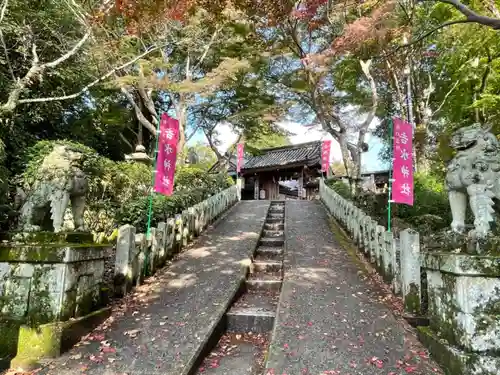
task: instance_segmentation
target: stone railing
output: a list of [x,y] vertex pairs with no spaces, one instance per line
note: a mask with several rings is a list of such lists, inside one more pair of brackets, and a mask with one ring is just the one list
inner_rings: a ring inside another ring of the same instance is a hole
[[119,228],[116,251],[115,268],[115,293],[123,295],[134,285],[142,283],[144,277],[151,275],[159,268],[163,266],[167,260],[177,253],[219,216],[239,200],[239,189],[237,184],[184,211],[175,217],[164,222],[160,222],[156,228],[152,228],[149,236],[139,232],[133,225],[124,225]]
[[[437,361],[453,375],[490,375],[497,374],[500,367],[500,256],[481,256],[445,251],[421,252],[419,232],[408,229],[396,234],[388,231],[352,203],[342,197],[321,181],[320,186],[320,197],[332,216],[345,228],[360,250],[371,262],[387,283],[391,284],[394,292],[402,295],[405,312],[408,318],[427,314],[429,326],[418,326],[419,338],[428,348]],[[422,292],[428,296],[428,310],[423,312],[422,305]],[[418,324],[426,319],[411,319]],[[426,275],[425,280],[421,280],[421,274]]]
[[[105,306],[107,297],[104,286],[105,255],[114,244],[94,244],[90,234],[57,234],[44,232],[35,234],[13,234],[0,245],[0,327],[3,337],[0,341],[0,366],[6,366],[1,362],[17,354],[11,362],[12,369],[27,371],[35,367],[40,359],[59,355],[61,348],[70,346],[109,315],[111,309]],[[240,199],[238,185],[234,185],[196,205],[151,229],[149,236],[136,232],[136,228],[129,225],[120,226],[116,247],[114,286],[115,293],[123,295],[135,284],[140,284],[146,276],[151,275],[173,255],[178,252],[211,223]]]

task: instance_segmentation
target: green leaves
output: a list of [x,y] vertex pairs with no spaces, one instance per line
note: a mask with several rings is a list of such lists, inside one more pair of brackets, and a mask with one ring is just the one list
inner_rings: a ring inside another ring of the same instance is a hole
[[[205,171],[195,167],[185,166],[177,168],[175,180],[174,195],[168,197],[158,194],[153,195],[153,206],[152,225],[154,226],[161,221],[166,221],[186,209],[225,189],[233,184],[233,180],[224,173],[214,174],[209,174]],[[146,195],[128,201],[121,205],[116,214],[116,221],[122,224],[131,224],[139,228],[146,228],[148,207],[150,196]]]

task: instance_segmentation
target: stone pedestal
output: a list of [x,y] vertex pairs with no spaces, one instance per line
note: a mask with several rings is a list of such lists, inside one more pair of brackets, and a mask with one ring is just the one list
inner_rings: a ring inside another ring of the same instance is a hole
[[420,329],[420,338],[429,346],[433,348],[432,352],[436,359],[449,369],[453,369],[453,375],[490,375],[497,374],[500,367],[500,355],[498,355],[500,346],[500,257],[473,256],[466,254],[442,253],[422,253],[422,266],[426,269],[428,285],[430,327]]
[[[10,241],[6,240],[0,245],[0,320],[20,323],[34,328],[47,323],[67,321],[71,318],[83,317],[101,307],[101,289],[104,271],[104,251],[107,245],[92,244],[92,235],[85,233],[63,234],[45,233],[23,234],[10,235]],[[16,340],[19,330],[15,329],[12,339]],[[3,343],[11,338],[2,338]],[[64,242],[71,238],[73,243]]]

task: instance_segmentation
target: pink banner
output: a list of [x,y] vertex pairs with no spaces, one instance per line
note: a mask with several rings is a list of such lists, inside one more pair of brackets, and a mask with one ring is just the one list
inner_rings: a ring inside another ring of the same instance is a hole
[[395,118],[393,121],[393,172],[392,195],[392,201],[395,203],[401,203],[413,206],[414,200],[414,196],[413,192],[414,188],[413,173],[413,148],[412,143],[413,133],[413,129],[412,125],[400,119]]
[[179,134],[179,125],[178,120],[172,119],[164,112],[161,117],[159,138],[158,145],[158,153],[156,163],[156,171],[154,189],[155,192],[168,196],[172,195],[173,191],[175,170],[176,166],[177,150],[177,146]]
[[330,162],[330,160],[331,140],[324,140],[322,143],[321,159],[322,167],[322,172],[328,173]]
[[243,143],[239,143],[237,146],[237,172],[239,173],[241,170],[243,157],[244,151],[244,145]]

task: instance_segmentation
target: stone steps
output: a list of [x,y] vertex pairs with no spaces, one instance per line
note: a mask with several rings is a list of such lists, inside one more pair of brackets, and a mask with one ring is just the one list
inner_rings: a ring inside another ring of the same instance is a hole
[[276,315],[275,310],[264,310],[260,308],[247,307],[245,308],[233,308],[226,314],[227,326],[226,330],[229,332],[244,332],[263,333],[273,331],[275,316]]
[[282,237],[262,237],[259,242],[259,245],[265,247],[282,247],[284,244],[284,236],[280,236]]
[[281,259],[283,256],[283,248],[275,247],[265,247],[261,246],[257,248],[256,254],[256,258],[260,261],[262,258],[270,260],[277,260],[281,261]]
[[284,231],[282,230],[274,230],[276,229],[269,230],[265,229],[263,232],[263,237],[266,238],[283,237],[284,235]]
[[282,270],[283,266],[282,262],[274,261],[255,260],[252,265],[253,269],[257,272],[278,272]]
[[274,217],[270,217],[266,218],[266,224],[284,224],[284,218]]
[[264,226],[264,230],[279,230],[283,231],[284,229],[284,223],[265,223]]
[[273,279],[269,278],[271,279],[250,279],[246,280],[246,286],[247,290],[256,291],[278,291],[281,289],[282,281],[281,279]]

